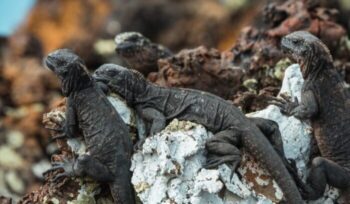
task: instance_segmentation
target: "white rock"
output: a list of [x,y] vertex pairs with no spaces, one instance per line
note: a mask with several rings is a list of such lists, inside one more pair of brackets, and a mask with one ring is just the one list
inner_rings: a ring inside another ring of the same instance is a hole
[[[283,141],[285,154],[287,158],[295,159],[300,175],[301,174],[304,178],[307,172],[306,165],[309,159],[310,148],[311,130],[312,130],[309,124],[305,122],[299,120],[294,117],[287,117],[281,114],[277,106],[270,105],[266,109],[253,113],[248,114],[249,117],[259,117],[269,119],[274,121],[278,123],[281,133]],[[300,102],[301,88],[303,83],[303,79],[298,65],[294,64],[289,67],[285,70],[285,74],[280,93],[285,93],[293,98],[297,97]]]

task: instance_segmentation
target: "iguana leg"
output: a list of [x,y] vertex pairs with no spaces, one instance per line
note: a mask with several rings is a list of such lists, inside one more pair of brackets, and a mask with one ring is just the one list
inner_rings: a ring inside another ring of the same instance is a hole
[[[66,108],[67,106],[65,115],[66,115],[65,120],[64,121],[63,119],[63,123],[60,128],[46,128],[48,129],[60,132],[61,133],[52,138],[53,140],[56,139],[69,138],[73,138],[77,130],[77,120],[74,105],[68,97]],[[57,123],[62,123],[62,122],[58,121],[54,121]]]
[[231,166],[234,171],[241,160],[241,155],[240,150],[235,146],[238,146],[240,142],[240,136],[241,134],[238,130],[230,129],[219,132],[216,134],[206,142],[206,148],[208,152],[207,161],[205,168],[214,168],[221,164],[226,163]]
[[104,94],[108,94],[109,90],[109,89],[108,85],[102,82],[98,81],[99,82],[95,82],[96,86],[100,88]]
[[[137,105],[136,110],[138,114],[146,123],[146,137],[150,135],[152,136],[153,135],[159,132],[165,128],[166,124],[166,119],[164,115],[164,114],[153,108],[143,108],[138,106]],[[136,151],[141,148],[146,138],[143,138],[136,142],[134,146],[134,151]]]
[[285,157],[282,138],[281,133],[280,133],[278,124],[274,121],[262,118],[254,117],[255,118],[251,117],[253,118],[248,118],[251,122],[255,124],[266,137],[270,142],[272,146],[273,146],[280,156],[285,158]]
[[307,180],[308,192],[305,198],[311,200],[315,200],[323,195],[327,184],[340,189],[345,189],[350,187],[350,173],[345,169],[336,163],[332,161],[322,157],[315,157],[312,162],[312,166]]
[[65,177],[80,176],[78,177],[84,176],[88,176],[99,182],[107,182],[112,181],[114,177],[112,173],[110,173],[107,167],[96,159],[89,155],[85,154],[84,155],[80,155],[76,160],[65,160],[62,162],[55,162],[53,163],[53,167],[45,172],[43,173],[45,174],[51,171],[53,171],[58,169],[62,169],[65,171],[64,172],[57,174],[53,179],[54,182],[61,178]]
[[302,92],[301,100],[300,104],[295,96],[294,102],[293,100],[292,102],[290,97],[284,94],[280,94],[281,98],[273,97],[269,98],[271,99],[270,104],[278,106],[282,114],[289,116],[294,116],[299,119],[308,119],[312,117],[318,113],[318,104],[316,98],[314,94],[311,90],[307,90],[309,91]]
[[149,135],[153,135],[159,132],[165,128],[166,124],[166,119],[164,115],[164,114],[153,108],[146,108],[136,107],[136,109],[140,116],[149,123],[151,124],[151,125],[148,131]]

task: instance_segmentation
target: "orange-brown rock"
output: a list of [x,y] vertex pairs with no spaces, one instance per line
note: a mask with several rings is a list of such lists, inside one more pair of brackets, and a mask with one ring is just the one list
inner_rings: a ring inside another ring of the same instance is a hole
[[240,68],[232,66],[231,62],[232,58],[232,54],[229,52],[224,52],[222,53],[215,49],[208,49],[202,46],[194,49],[183,50],[173,57],[165,59],[160,59],[158,62],[159,71],[156,75],[152,75],[148,78],[161,86],[170,87],[180,87],[196,89],[206,91],[220,96],[224,98],[227,98],[237,91],[241,83],[243,72]]

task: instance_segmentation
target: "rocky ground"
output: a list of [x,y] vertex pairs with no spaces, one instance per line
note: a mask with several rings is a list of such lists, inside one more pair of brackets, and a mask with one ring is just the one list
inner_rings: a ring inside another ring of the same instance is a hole
[[[306,125],[280,115],[274,107],[267,107],[265,96],[277,95],[280,89],[291,90],[281,81],[285,75],[285,68],[292,63],[280,52],[279,41],[284,34],[296,30],[308,30],[322,39],[331,50],[336,66],[346,81],[350,83],[350,43],[349,36],[350,26],[348,20],[350,7],[346,0],[332,1],[315,0],[265,1],[229,1],[201,0],[175,2],[171,0],[131,1],[84,1],[51,1],[39,0],[26,21],[14,35],[0,40],[0,194],[18,201],[21,197],[23,202],[56,197],[62,204],[67,201],[86,197],[76,191],[80,188],[80,180],[72,181],[68,180],[58,186],[53,186],[41,175],[44,170],[50,167],[50,157],[54,154],[69,154],[70,150],[63,140],[57,143],[50,141],[50,133],[42,127],[42,115],[57,106],[61,112],[63,104],[59,85],[55,77],[41,66],[42,57],[50,51],[62,47],[68,47],[75,50],[87,63],[91,71],[107,61],[116,63],[120,61],[114,54],[113,38],[116,33],[133,30],[142,33],[153,41],[164,45],[176,53],[173,58],[165,59],[158,63],[158,71],[149,75],[149,79],[163,86],[189,87],[208,91],[219,95],[231,101],[246,113],[262,110],[254,114],[263,117],[272,118],[279,122],[282,133],[286,131],[286,152],[288,156],[297,157],[300,174],[305,175],[308,159],[305,155],[309,154],[307,149],[300,150],[288,142],[288,131],[287,121],[300,129],[300,138],[306,139],[304,132]],[[201,183],[204,174],[193,176],[190,186],[194,186],[189,199],[199,202],[202,194],[220,199],[227,199],[222,194],[224,188],[230,188],[228,197],[258,199],[254,193],[250,194],[256,174],[251,174],[243,185],[228,187],[230,183],[223,180],[222,170],[208,171],[209,179],[215,183],[215,189],[207,189],[206,184]],[[266,194],[269,199],[278,200],[269,181],[268,187],[259,188],[258,193]],[[202,154],[201,143],[199,138],[197,142],[198,149],[190,154],[197,155]],[[136,139],[136,125],[130,122],[133,132],[131,136]],[[166,186],[170,196],[176,194],[176,189]],[[148,198],[144,190],[138,193],[141,199]],[[182,138],[194,131],[191,129],[182,132]],[[201,126],[194,125],[194,130],[206,132]],[[176,132],[168,129],[164,134],[170,135]],[[109,195],[101,195],[96,198],[106,199]],[[327,202],[336,198],[332,193]],[[57,196],[63,190],[69,194]],[[176,182],[180,182],[184,175],[180,175]],[[51,160],[60,159],[60,156],[53,156]],[[0,197],[0,203],[5,202],[5,198]],[[154,141],[162,142],[162,136]],[[236,189],[244,189],[240,195]],[[141,185],[137,189],[148,189]],[[102,192],[107,187],[101,186]],[[206,133],[203,138],[211,136]],[[139,152],[135,155],[147,154]],[[244,169],[239,172],[244,173]]]

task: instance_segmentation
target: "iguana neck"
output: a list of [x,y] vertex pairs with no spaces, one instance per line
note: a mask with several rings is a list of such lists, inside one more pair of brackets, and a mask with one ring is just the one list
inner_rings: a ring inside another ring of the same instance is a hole
[[149,83],[148,82],[136,83],[134,82],[136,81],[128,81],[125,83],[125,87],[121,88],[123,89],[118,91],[120,92],[120,91],[124,92],[122,95],[126,101],[128,105],[132,106],[138,103],[144,98],[148,96],[150,91]]
[[62,92],[64,96],[68,96],[72,93],[74,92],[78,92],[85,89],[93,86],[93,83],[90,77],[87,73],[83,73],[77,72],[80,70],[78,70],[71,73],[70,73],[69,77],[68,77],[62,81]]
[[142,88],[142,91],[138,91],[137,94],[134,95],[134,99],[133,103],[136,104],[144,103],[149,100],[154,98],[155,97],[159,96],[160,92],[159,87],[149,82],[146,82],[146,83],[143,90]]
[[319,77],[320,74],[326,72],[331,69],[333,68],[333,66],[332,59],[330,59],[326,56],[311,52],[307,54],[306,58],[302,64],[301,65],[300,64],[303,77],[306,80],[311,80]]

